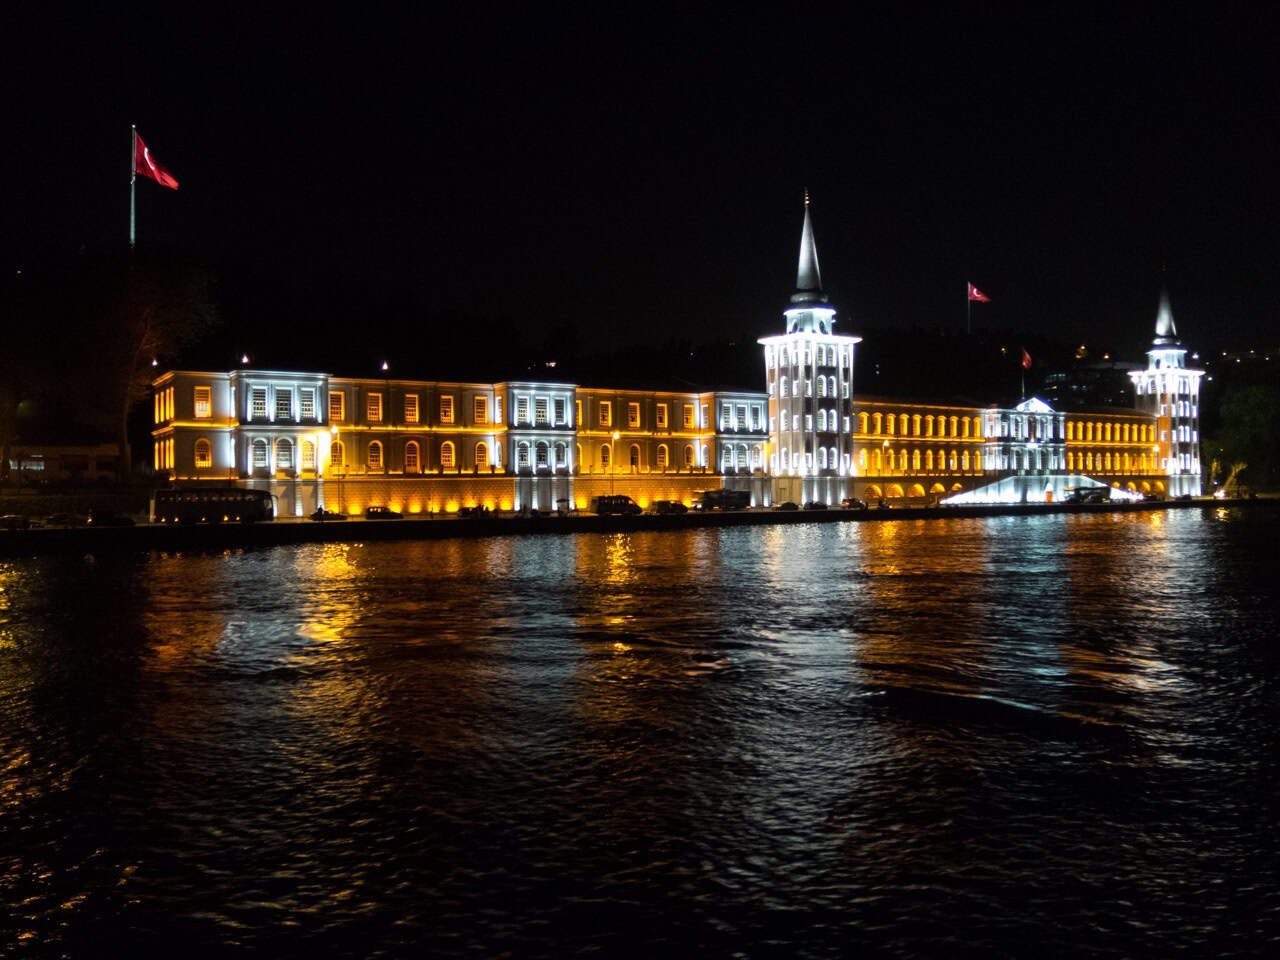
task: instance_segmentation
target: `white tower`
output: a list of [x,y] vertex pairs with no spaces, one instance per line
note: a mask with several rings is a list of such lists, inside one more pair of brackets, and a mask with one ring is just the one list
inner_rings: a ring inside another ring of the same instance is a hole
[[809,207],[807,191],[795,291],[784,313],[786,334],[758,339],[763,347],[769,400],[769,467],[773,480],[772,502],[817,500],[831,505],[848,496],[853,471],[851,439],[854,347],[861,337],[836,335],[833,331],[836,312],[823,293]]
[[1186,494],[1197,496],[1201,494],[1201,476],[1199,430],[1199,410],[1200,380],[1205,371],[1186,367],[1186,350],[1178,339],[1167,292],[1162,290],[1160,299],[1152,348],[1147,351],[1148,369],[1129,373],[1135,387],[1135,407],[1156,417],[1156,455],[1168,478],[1168,492],[1171,497]]

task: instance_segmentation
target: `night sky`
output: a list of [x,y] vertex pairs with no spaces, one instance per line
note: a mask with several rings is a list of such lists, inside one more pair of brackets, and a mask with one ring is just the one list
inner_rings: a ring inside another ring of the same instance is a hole
[[810,191],[824,280],[842,315],[840,332],[963,328],[965,280],[976,282],[995,302],[975,308],[974,324],[1138,348],[1149,338],[1164,265],[1181,335],[1191,346],[1275,340],[1280,254],[1277,32],[1261,12],[1120,7],[1027,14],[909,8],[887,16],[805,12],[696,14],[583,6],[534,20],[493,9],[444,18],[432,7],[380,16],[356,6],[271,19],[229,10],[197,19],[174,5],[34,22],[10,11],[3,28],[20,48],[9,59],[10,194],[2,250],[8,270],[127,242],[129,123],[182,183],[177,193],[139,181],[139,245],[177,247],[216,268],[225,323],[218,349],[248,349],[277,366],[312,357],[357,374],[384,356],[422,356],[452,326],[452,343],[482,347],[490,329],[519,329],[534,343],[565,327],[603,348],[683,337],[749,339],[776,331],[793,282],[805,187]]

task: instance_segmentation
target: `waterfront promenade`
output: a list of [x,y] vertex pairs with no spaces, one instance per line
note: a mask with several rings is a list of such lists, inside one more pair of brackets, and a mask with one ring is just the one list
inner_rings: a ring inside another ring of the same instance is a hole
[[495,514],[479,517],[435,516],[385,520],[350,519],[324,522],[290,518],[255,524],[171,525],[143,524],[131,527],[62,527],[0,532],[0,558],[59,553],[148,550],[231,549],[307,543],[397,541],[550,534],[635,532],[747,526],[974,518],[1029,515],[1118,513],[1232,507],[1245,509],[1273,504],[1272,500],[1222,500],[1202,499],[1094,504],[1047,503],[845,510],[784,511],[765,509],[719,512],[692,512],[682,515],[601,516],[584,513],[541,515]]

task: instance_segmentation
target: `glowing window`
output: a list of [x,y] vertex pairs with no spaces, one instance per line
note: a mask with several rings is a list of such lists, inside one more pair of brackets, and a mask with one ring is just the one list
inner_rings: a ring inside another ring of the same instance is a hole
[[686,429],[692,428],[694,424],[694,408],[692,404],[683,404],[683,427]]
[[207,418],[211,417],[211,387],[207,386],[196,386],[194,389],[194,418]]
[[254,441],[252,447],[252,462],[254,467],[265,469],[268,465],[268,452],[267,441],[260,439]]
[[606,444],[601,446],[600,451],[600,464],[602,467],[607,469],[610,465],[611,451],[610,446]]
[[554,463],[556,467],[563,467],[566,465],[567,451],[567,444],[560,442],[555,445],[555,456]]
[[310,441],[303,441],[301,445],[301,467],[305,470],[315,470],[316,466],[316,452],[314,443]]
[[548,466],[548,445],[544,442],[540,442],[536,444],[535,453],[535,465],[539,468],[544,468]]
[[366,409],[368,421],[372,423],[382,422],[382,397],[381,393],[369,393],[367,397],[367,405]]
[[528,442],[521,442],[517,448],[517,469],[523,469],[528,468],[530,463],[529,446]]
[[279,388],[277,387],[275,396],[276,402],[276,421],[287,421],[292,419],[292,396],[290,391]]
[[331,421],[341,421],[345,419],[345,397],[343,393],[334,391],[329,393],[329,417]]
[[484,424],[488,422],[488,401],[486,396],[475,396],[473,399],[473,422],[476,424]]
[[690,468],[694,467],[695,457],[694,449],[692,445],[686,445],[684,449],[683,459],[685,468]]
[[376,469],[380,469],[383,463],[382,450],[382,444],[376,440],[370,443],[368,450],[367,463],[369,468]]
[[519,396],[516,401],[516,424],[522,424],[527,423],[529,419],[529,398],[526,396]]
[[415,424],[419,422],[419,399],[417,394],[406,394],[404,397],[404,422],[407,424]]
[[252,419],[258,420],[265,419],[267,415],[267,394],[265,388],[254,388],[251,392],[251,406],[250,415]]
[[456,449],[455,444],[451,441],[444,441],[441,446],[441,467],[447,469],[452,469],[456,467]]
[[201,438],[196,441],[194,448],[194,457],[195,467],[200,468],[212,467],[212,454],[210,442],[206,439]]
[[701,420],[699,425],[705,429],[710,424],[708,406],[707,404],[701,404]]
[[612,423],[612,416],[611,401],[600,401],[598,410],[599,416],[599,424],[602,426],[610,426]]
[[301,420],[314,420],[316,417],[315,400],[315,393],[314,389],[304,389],[300,391],[300,407],[299,414]]
[[345,449],[344,444],[338,441],[334,441],[331,445],[330,450],[330,460],[331,466],[345,466]]
[[554,422],[561,425],[566,423],[566,410],[567,406],[566,401],[563,397],[557,397],[554,401]]
[[454,421],[454,397],[451,395],[442,395],[439,400],[440,408],[440,422],[444,424],[452,424]]
[[627,410],[628,427],[636,428],[640,426],[640,404],[635,402],[629,402]]
[[668,409],[666,404],[658,404],[655,408],[656,427],[661,428],[667,428],[667,415]]
[[667,468],[669,464],[669,453],[667,445],[663,444],[659,444],[656,453],[656,460],[658,468],[663,469]]
[[477,468],[487,468],[489,464],[488,461],[488,447],[484,441],[476,443],[474,453],[475,464]]
[[629,451],[629,464],[632,470],[638,469],[640,465],[640,449],[638,445],[632,444]]
[[540,425],[548,425],[548,400],[544,397],[539,397],[535,399],[534,409],[535,407],[535,424]]
[[292,443],[287,439],[279,439],[276,444],[276,466],[277,470],[288,470],[293,468],[293,452]]
[[583,423],[582,416],[582,404],[581,400],[575,400],[575,424],[579,425]]
[[420,449],[419,444],[415,441],[410,441],[405,445],[404,456],[404,468],[406,473],[418,473],[420,470]]

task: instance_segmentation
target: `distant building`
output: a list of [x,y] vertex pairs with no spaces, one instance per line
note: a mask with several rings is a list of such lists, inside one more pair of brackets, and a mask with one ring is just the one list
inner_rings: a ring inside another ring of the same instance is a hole
[[118,480],[120,475],[119,447],[115,444],[68,445],[12,443],[10,448],[8,469],[10,477],[29,483],[52,482],[102,482]]
[[1130,374],[1142,369],[1142,364],[1105,359],[1095,363],[1077,363],[1064,370],[1055,370],[1045,376],[1039,395],[1055,409],[1065,410],[1099,407],[1134,407],[1134,387]]
[[1137,408],[1028,398],[1013,407],[857,395],[853,382],[855,335],[835,334],[836,311],[823,292],[807,195],[795,289],[785,310],[783,334],[762,337],[766,391],[620,389],[544,381],[468,382],[339,377],[324,373],[246,369],[223,372],[172,371],[154,380],[155,466],[181,483],[228,484],[271,491],[284,515],[306,515],[320,506],[356,514],[376,504],[411,513],[450,512],[475,504],[502,510],[585,509],[595,495],[627,494],[643,507],[658,499],[692,502],[703,489],[749,490],[752,506],[808,501],[836,504],[847,496],[887,502],[1027,502],[1059,499],[1082,487],[1107,485],[1123,495],[1199,493],[1199,370],[1187,369],[1166,297],[1162,297],[1147,369],[1126,371],[1137,392]]

